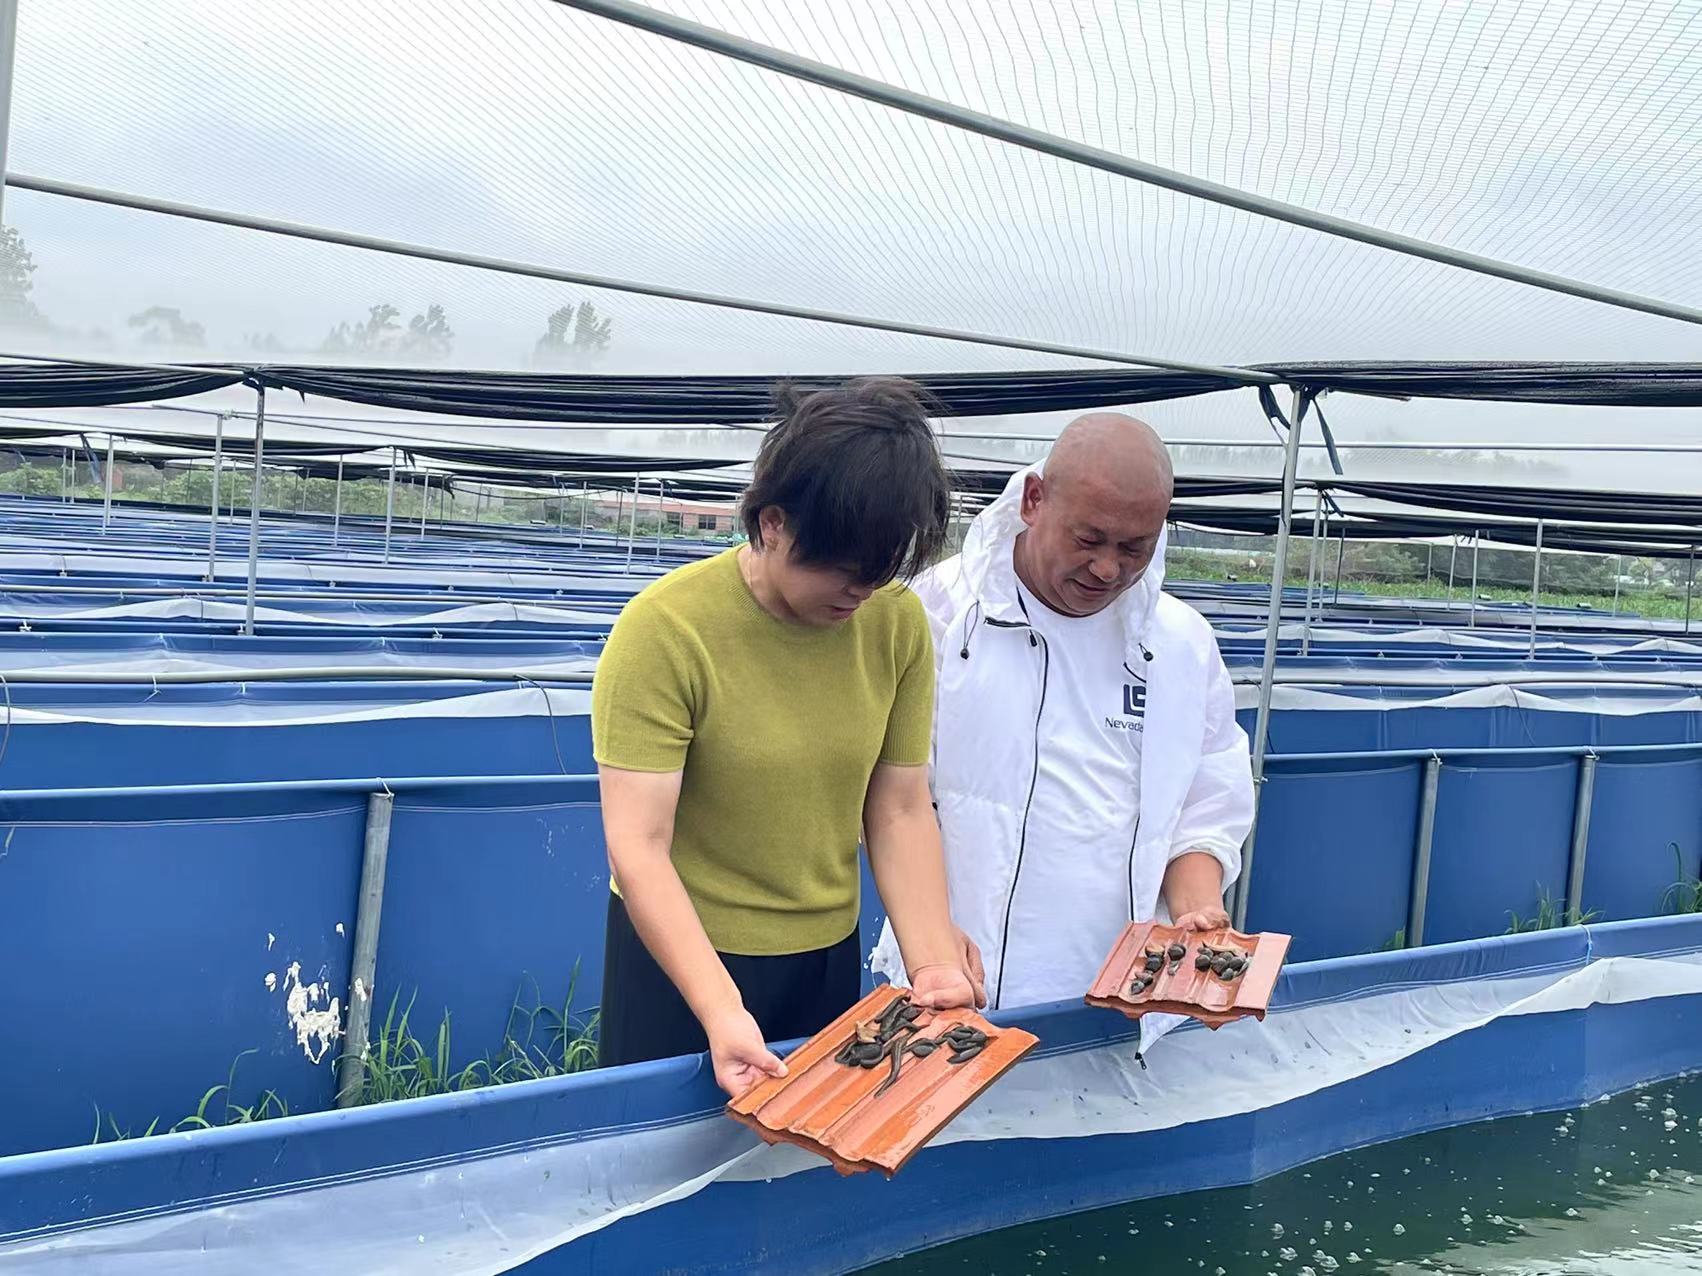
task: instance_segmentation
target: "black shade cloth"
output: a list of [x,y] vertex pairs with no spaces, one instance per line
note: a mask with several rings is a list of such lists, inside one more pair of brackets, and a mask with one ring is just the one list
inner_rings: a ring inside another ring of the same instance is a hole
[[709,469],[746,464],[736,459],[666,457],[601,453],[574,453],[445,447],[430,444],[408,445],[406,450],[412,455],[443,462],[459,470],[465,467],[505,468],[582,474],[615,473],[637,474],[661,471]]
[[1289,383],[1340,392],[1404,398],[1437,398],[1607,406],[1657,406],[1680,407],[1702,405],[1702,364],[1507,362],[1420,363],[1356,361],[1260,365]]
[[1675,524],[1702,527],[1702,495],[1633,494],[1569,489],[1333,480],[1320,484],[1329,490],[1409,505],[1524,519],[1553,519],[1622,524]]
[[[618,424],[741,424],[772,420],[777,377],[570,376],[554,374],[328,367],[268,366],[253,369],[250,379],[255,384],[389,408],[482,417]],[[1241,381],[1205,375],[1161,370],[1082,370],[914,375],[907,378],[923,386],[939,416],[967,416],[1079,409],[1178,398],[1241,386]],[[844,384],[848,377],[797,376],[783,379],[801,391]]]
[[[59,407],[108,405],[185,397],[243,382],[383,407],[494,418],[620,423],[751,423],[771,417],[775,377],[570,376],[545,373],[273,365],[97,366],[55,363],[0,364],[0,407]],[[1307,389],[1403,398],[1439,398],[1618,406],[1702,406],[1702,364],[1514,362],[1319,361],[1259,365],[1254,369]],[[1131,368],[914,375],[944,415],[966,416],[1080,409],[1174,399],[1243,387],[1243,381],[1206,374]],[[843,377],[801,376],[786,379],[803,390],[840,383]]]
[[242,382],[243,372],[237,368],[94,366],[58,363],[15,363],[0,365],[0,407],[29,408],[105,406],[176,398],[205,393]]

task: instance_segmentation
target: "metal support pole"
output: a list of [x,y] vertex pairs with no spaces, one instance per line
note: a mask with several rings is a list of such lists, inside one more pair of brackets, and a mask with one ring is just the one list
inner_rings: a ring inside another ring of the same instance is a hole
[[1339,597],[1342,579],[1347,531],[1344,526],[1339,542],[1332,605],[1339,603]]
[[1567,925],[1579,924],[1583,915],[1582,897],[1589,830],[1593,801],[1593,791],[1599,758],[1593,753],[1587,753],[1580,761],[1565,901],[1566,912],[1564,920]]
[[588,480],[582,482],[582,499],[579,530],[578,547],[581,551],[584,547],[589,501]]
[[663,526],[666,515],[665,509],[666,501],[665,481],[659,478],[659,494],[655,559],[659,564],[662,556]]
[[639,495],[639,486],[642,480],[642,476],[636,476],[634,483],[634,498],[631,511],[629,526],[629,536],[625,566],[625,570],[630,573],[634,548],[636,539],[636,525]]
[[110,524],[113,497],[114,449],[114,437],[108,434],[106,468],[104,478],[104,488],[102,530],[106,532]]
[[1542,550],[1544,526],[1544,520],[1538,519],[1536,527],[1535,551],[1533,561],[1533,572],[1531,606],[1531,620],[1529,653],[1532,658],[1536,653],[1539,594],[1540,590]]
[[1621,578],[1623,574],[1623,555],[1616,555],[1616,560],[1614,576],[1614,588],[1612,614],[1616,618],[1621,586]]
[[1468,628],[1475,628],[1475,609],[1478,595],[1479,565],[1479,553],[1481,545],[1481,530],[1474,530],[1474,539],[1472,561],[1471,592],[1468,621]]
[[393,447],[388,480],[383,552],[383,562],[387,565],[390,561],[391,538],[394,512],[395,487],[398,449]]
[[1257,828],[1258,805],[1264,778],[1264,763],[1267,750],[1269,716],[1281,618],[1283,588],[1291,530],[1296,471],[1304,416],[1311,401],[1301,389],[1294,389],[1292,423],[1285,447],[1278,534],[1273,557],[1271,589],[1252,754],[1252,773],[1255,803],[1253,821],[1243,845],[1241,872],[1235,884],[1233,917],[1237,930],[1245,927]]
[[207,581],[211,582],[216,578],[217,542],[219,519],[219,496],[223,465],[223,431],[227,414],[222,412],[217,414],[215,421],[215,444],[212,479],[212,498],[210,504]]
[[1309,656],[1313,587],[1316,576],[1322,512],[1321,495],[1315,500],[1308,561],[1308,569],[1303,612],[1302,637],[1300,649],[1300,656]]
[[1406,936],[1406,947],[1420,946],[1423,942],[1435,818],[1442,761],[1440,755],[1432,754],[1425,764],[1421,796]]
[[1451,549],[1449,561],[1448,576],[1446,597],[1447,609],[1451,612],[1454,587],[1459,538],[1457,532],[1451,536]]
[[1691,621],[1691,607],[1695,572],[1694,568],[1696,547],[1692,545],[1689,552],[1688,561],[1684,627],[1683,634],[1688,635],[1690,631]]
[[333,538],[333,546],[339,545],[340,535],[341,490],[343,478],[345,457],[340,454],[337,461],[337,471],[334,483]]
[[255,633],[255,610],[260,542],[260,509],[262,497],[263,436],[265,411],[265,387],[257,387],[249,539],[249,552],[245,615],[243,634],[251,636]]
[[336,1107],[343,1108],[357,1105],[362,1088],[369,1045],[370,1018],[394,799],[393,795],[387,791],[368,796],[363,856],[356,913],[347,1005],[348,1009],[343,1052],[341,1056]]
[[427,514],[431,489],[430,484],[430,474],[423,474],[423,485],[421,491],[421,507],[419,529],[419,538],[423,540],[426,533]]
[[62,449],[60,470],[61,488],[61,502],[65,503],[68,499],[68,486],[66,465],[67,449]]
[[558,482],[558,537],[565,540],[565,517],[566,507],[565,488]]
[[0,0],[0,175],[9,171],[9,132],[14,80],[14,72],[19,6],[19,0]]

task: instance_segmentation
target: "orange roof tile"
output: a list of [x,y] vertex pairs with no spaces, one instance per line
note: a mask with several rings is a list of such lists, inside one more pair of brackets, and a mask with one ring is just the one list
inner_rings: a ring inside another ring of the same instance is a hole
[[[969,1009],[933,1013],[913,1006],[906,991],[889,985],[876,989],[789,1056],[787,1077],[765,1079],[729,1103],[727,1113],[756,1131],[767,1143],[792,1142],[825,1157],[843,1175],[877,1168],[890,1177],[966,1106],[1037,1043],[1036,1036],[1016,1028],[996,1027]],[[850,1045],[858,1041],[860,1024],[876,1049],[885,1048],[872,1067],[840,1061]],[[891,1032],[879,1033],[882,1016],[890,1016]],[[893,1053],[901,1060],[894,1080]],[[969,1048],[955,1049],[954,1042],[969,1043]],[[927,1053],[912,1050],[919,1043]]]
[[[1248,935],[1225,928],[1208,932],[1187,931],[1149,921],[1127,925],[1086,996],[1088,1004],[1120,1011],[1132,1019],[1151,1012],[1188,1015],[1214,1028],[1247,1015],[1263,1020],[1291,938],[1274,932]],[[1210,960],[1219,953],[1223,955],[1214,966]],[[1158,953],[1157,970],[1151,969]]]

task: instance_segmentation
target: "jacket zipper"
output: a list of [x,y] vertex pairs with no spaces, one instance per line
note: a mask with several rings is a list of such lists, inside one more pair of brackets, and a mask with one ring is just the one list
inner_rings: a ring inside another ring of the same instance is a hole
[[1012,912],[1026,846],[1027,827],[1038,780],[1039,736],[1046,698],[1049,674],[1049,649],[1044,638],[1029,625],[986,618],[986,624],[1004,628],[1026,628],[1029,632],[1031,645],[1038,645],[1042,653],[1042,685],[1035,717],[1033,737],[1033,763],[1029,788],[1022,819],[1018,850],[1005,910],[999,958],[999,970],[994,993],[992,1008],[996,1010],[1002,1005],[1002,988],[1005,971]]
[[1141,821],[1141,812],[1138,808],[1132,837],[1128,863],[1127,882],[1129,894],[1129,918],[1132,923],[1135,919],[1135,903],[1133,875],[1133,868]]

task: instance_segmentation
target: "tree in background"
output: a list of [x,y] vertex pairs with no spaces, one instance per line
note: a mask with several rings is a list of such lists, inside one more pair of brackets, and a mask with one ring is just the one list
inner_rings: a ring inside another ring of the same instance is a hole
[[543,368],[579,367],[595,361],[611,344],[613,319],[601,317],[593,303],[581,302],[576,305],[562,306],[551,313],[546,322],[546,331],[535,344],[531,361],[533,366]]
[[413,316],[405,329],[398,322],[401,312],[396,306],[385,303],[370,307],[367,317],[358,323],[340,323],[330,331],[320,348],[320,353],[368,358],[376,356],[415,362],[435,362],[447,358],[453,349],[454,335],[443,306],[433,303],[423,313]]
[[127,322],[130,328],[140,330],[140,340],[145,344],[190,348],[204,348],[207,340],[204,327],[200,323],[186,319],[178,308],[155,305],[130,317]]
[[33,276],[37,266],[21,235],[14,226],[0,227],[0,325],[11,327],[46,326],[46,319],[30,297],[33,287]]
[[444,309],[440,304],[432,303],[423,314],[417,314],[410,320],[407,332],[400,342],[400,352],[412,361],[437,362],[446,359],[452,351],[455,334],[448,323]]
[[395,306],[386,303],[370,307],[366,319],[355,324],[339,323],[329,333],[320,348],[321,353],[361,355],[381,352],[391,345],[400,329],[396,322],[400,312]]

